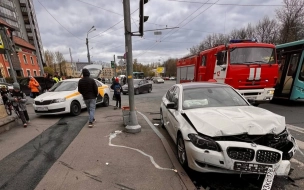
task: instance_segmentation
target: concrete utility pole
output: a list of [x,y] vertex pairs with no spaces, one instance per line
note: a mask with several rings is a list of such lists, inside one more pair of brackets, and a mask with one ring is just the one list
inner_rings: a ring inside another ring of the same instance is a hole
[[115,55],[114,56],[114,75],[116,78],[116,68]]
[[127,75],[128,80],[128,84],[129,102],[130,113],[129,116],[129,125],[126,126],[126,131],[130,133],[137,133],[141,131],[141,127],[138,123],[137,117],[135,109],[134,94],[133,73],[132,52],[132,37],[131,28],[130,7],[130,0],[123,0],[124,17],[125,33],[125,49],[126,53],[127,69],[128,77]]
[[12,76],[10,77],[12,77],[14,82],[17,82],[15,69],[14,68],[12,63],[11,56],[12,48],[7,35],[6,30],[3,26],[0,26],[0,35],[2,38],[2,40],[4,44],[5,52],[4,52],[7,56],[11,71]]
[[91,64],[90,57],[89,48],[89,44],[88,37],[89,33],[90,33],[96,30],[96,27],[95,29],[93,25],[90,30],[87,32],[87,36],[86,41],[87,51],[88,63]]

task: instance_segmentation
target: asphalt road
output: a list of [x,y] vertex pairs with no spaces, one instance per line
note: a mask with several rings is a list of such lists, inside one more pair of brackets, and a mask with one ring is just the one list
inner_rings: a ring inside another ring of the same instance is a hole
[[[264,176],[254,175],[208,174],[202,174],[191,170],[187,172],[193,182],[198,188],[202,187],[208,189],[221,189],[232,190],[241,189],[260,189],[264,179]],[[155,126],[158,126],[159,131],[165,136],[173,150],[176,154],[176,147],[166,130],[159,127],[160,120],[159,109],[162,96],[164,95],[171,86],[175,84],[175,81],[165,81],[165,84],[153,84],[153,88],[152,93],[139,94],[135,96],[135,105],[137,110],[145,114]],[[280,102],[276,103],[270,103],[261,105],[259,106],[285,117],[287,124],[295,125],[304,129],[304,120],[303,116],[304,110],[304,102],[298,102],[292,103],[288,102]],[[304,189],[304,171],[302,171],[302,167],[304,167],[304,156],[298,151],[293,160],[292,165],[293,171],[289,177],[276,177],[272,189]],[[293,136],[300,141],[304,142],[303,132],[299,131],[290,130]],[[122,95],[122,105],[128,105],[128,95]]]

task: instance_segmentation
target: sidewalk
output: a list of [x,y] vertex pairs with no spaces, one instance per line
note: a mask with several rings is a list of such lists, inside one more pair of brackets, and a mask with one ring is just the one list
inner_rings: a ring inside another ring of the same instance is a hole
[[[138,121],[142,128],[140,133],[135,134],[131,134],[123,132],[124,129],[121,110],[113,110],[112,106],[105,108],[98,108],[95,115],[96,121],[94,128],[84,127],[78,135],[61,156],[54,164],[36,187],[37,190],[82,189],[96,189],[100,190],[123,189],[155,189],[160,190],[191,189],[195,189],[194,185],[190,183],[184,171],[176,165],[176,160],[172,161],[172,155],[167,153],[161,140],[142,116],[138,113]],[[81,115],[88,115],[84,111]]]

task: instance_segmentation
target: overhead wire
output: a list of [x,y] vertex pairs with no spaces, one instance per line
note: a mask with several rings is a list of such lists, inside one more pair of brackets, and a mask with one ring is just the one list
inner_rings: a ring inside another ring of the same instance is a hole
[[[202,5],[192,13],[189,15],[178,24],[177,23],[176,27],[178,26],[190,17],[196,12],[204,6],[206,4],[204,4]],[[143,55],[148,52],[147,49],[151,49],[157,45],[157,42],[156,42],[151,46],[149,47],[151,48],[147,48],[146,51],[136,56],[137,57],[139,57]],[[166,37],[167,35],[171,36],[171,35],[176,32],[174,32],[170,34],[170,32],[174,31],[172,30],[162,38],[161,37],[160,41],[168,37]],[[211,0],[206,1],[208,2],[204,2],[207,3]],[[211,4],[210,8],[212,6]],[[158,43],[160,43],[159,41]]]
[[39,4],[43,7],[50,16],[63,28],[74,37],[78,39],[78,40],[82,40],[82,39],[78,37],[71,32],[58,21],[48,10],[39,0],[37,0]]
[[[277,4],[272,4],[266,5],[268,4],[264,5],[266,4],[261,5],[263,4],[244,4],[228,3],[217,3],[214,5],[227,6],[272,6],[270,7],[277,6],[286,6],[282,4],[281,5]],[[168,0],[166,1],[171,1],[185,3],[201,4],[203,4],[203,2],[193,1],[177,0]],[[214,4],[212,3],[205,3],[208,4]]]

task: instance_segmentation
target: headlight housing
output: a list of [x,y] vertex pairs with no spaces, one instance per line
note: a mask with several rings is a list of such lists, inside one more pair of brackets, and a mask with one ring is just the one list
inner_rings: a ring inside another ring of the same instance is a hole
[[220,146],[212,139],[206,136],[202,136],[197,134],[189,134],[188,136],[190,140],[195,146],[199,148],[204,149],[212,150],[220,152],[221,150]]
[[55,99],[51,102],[53,103],[57,103],[64,102],[66,101],[66,98],[61,98],[57,99]]
[[269,95],[273,95],[274,94],[274,90],[268,90],[267,93]]

